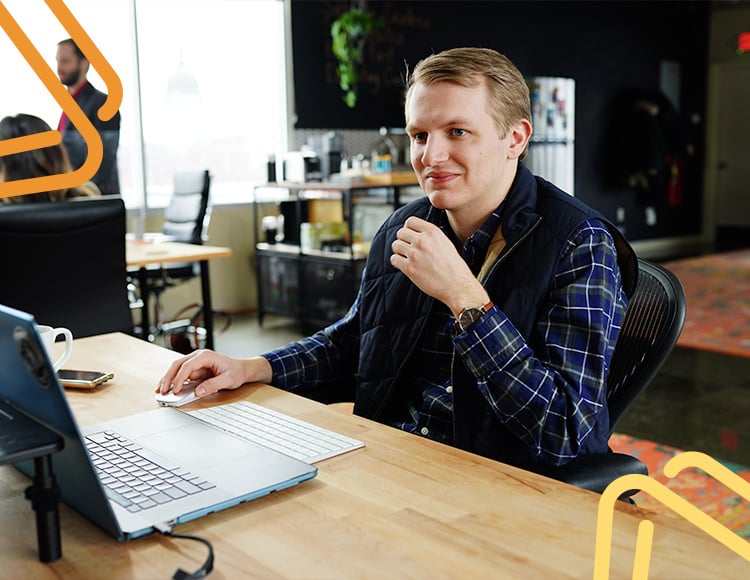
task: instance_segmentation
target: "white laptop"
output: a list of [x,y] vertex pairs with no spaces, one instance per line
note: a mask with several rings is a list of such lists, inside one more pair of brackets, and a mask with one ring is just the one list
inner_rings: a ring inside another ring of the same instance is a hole
[[[53,468],[64,502],[119,540],[128,540],[148,534],[157,526],[170,527],[293,486],[316,476],[318,470],[312,465],[225,432],[174,408],[164,407],[79,429],[66,397],[37,334],[34,320],[31,315],[0,305],[0,400],[8,404],[3,407],[29,416],[64,438],[64,449],[53,456]],[[25,474],[32,475],[32,463],[25,462],[17,465]]]

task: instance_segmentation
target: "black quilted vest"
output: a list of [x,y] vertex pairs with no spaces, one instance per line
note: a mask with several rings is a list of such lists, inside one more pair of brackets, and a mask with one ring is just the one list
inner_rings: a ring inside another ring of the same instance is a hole
[[[596,217],[607,226],[615,239],[626,292],[631,294],[636,282],[637,264],[634,253],[617,229],[600,214],[541,178],[534,176],[520,163],[517,175],[506,199],[502,224],[506,245],[486,279],[486,288],[492,300],[508,317],[533,349],[537,350],[532,329],[551,286],[552,279],[566,242],[583,222]],[[355,413],[373,419],[387,422],[386,410],[391,397],[399,387],[399,378],[407,358],[418,345],[433,299],[423,293],[404,275],[390,266],[391,242],[407,217],[413,215],[435,222],[437,213],[425,196],[394,212],[383,225],[373,241],[361,290],[359,357],[355,398]],[[463,365],[454,364],[454,444],[459,448],[532,470],[537,461],[528,448],[508,430],[494,414]],[[600,420],[585,442],[581,454],[606,452],[609,429],[607,413],[602,413]]]

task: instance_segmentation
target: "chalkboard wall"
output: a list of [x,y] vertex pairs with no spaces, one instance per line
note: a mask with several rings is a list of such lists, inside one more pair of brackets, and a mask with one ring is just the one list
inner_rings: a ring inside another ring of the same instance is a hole
[[[614,218],[617,208],[624,208],[626,217],[623,227],[631,240],[700,233],[703,172],[703,146],[710,8],[709,2],[680,2],[394,1],[368,0],[367,9],[386,19],[386,26],[367,40],[357,106],[350,110],[343,102],[336,75],[336,60],[331,51],[330,24],[351,6],[349,2],[292,0],[292,35],[297,129],[365,129],[403,126],[403,71],[430,53],[457,46],[482,46],[496,49],[510,57],[525,76],[558,76],[576,79],[576,195]],[[677,201],[656,194],[649,197],[613,180],[607,169],[612,166],[614,107],[619,94],[634,89],[659,90],[661,65],[665,60],[679,64],[679,113],[689,145],[689,156],[685,163],[682,192]],[[656,220],[645,220],[645,207],[654,208]]]

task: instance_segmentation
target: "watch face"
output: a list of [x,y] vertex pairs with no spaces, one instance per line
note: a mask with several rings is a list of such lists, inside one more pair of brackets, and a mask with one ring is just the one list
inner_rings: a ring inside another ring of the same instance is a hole
[[464,332],[471,324],[472,324],[480,318],[481,318],[484,313],[484,310],[479,308],[467,308],[462,311],[459,317],[459,325]]

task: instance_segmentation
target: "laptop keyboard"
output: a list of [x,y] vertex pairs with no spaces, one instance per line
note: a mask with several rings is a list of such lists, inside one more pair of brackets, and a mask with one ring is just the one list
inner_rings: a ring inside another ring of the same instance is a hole
[[215,487],[215,485],[199,477],[176,465],[165,465],[163,458],[155,458],[152,453],[135,443],[111,431],[104,431],[86,435],[85,441],[100,479],[106,490],[108,497],[131,512],[136,512],[170,502]]
[[190,411],[183,411],[205,422],[242,438],[305,462],[311,464],[363,446],[362,442],[247,401],[237,402]]

